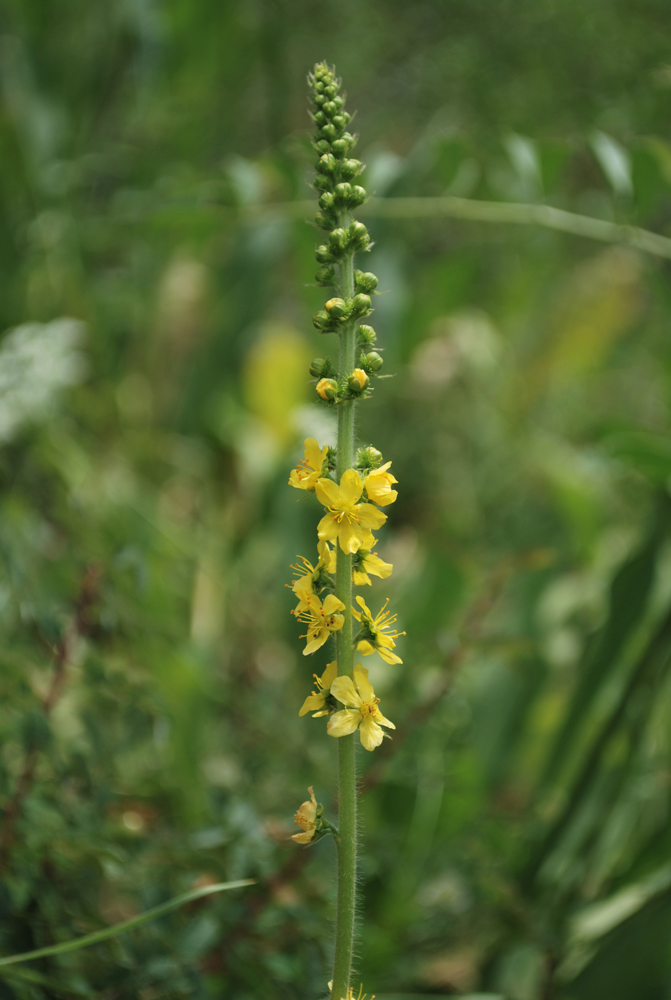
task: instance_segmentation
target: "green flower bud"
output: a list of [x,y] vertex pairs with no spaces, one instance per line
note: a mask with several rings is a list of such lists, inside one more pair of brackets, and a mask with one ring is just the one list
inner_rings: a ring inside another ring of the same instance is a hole
[[335,106],[336,110],[340,110],[344,107],[345,101],[341,95],[337,95],[337,96],[333,98],[333,102],[332,102]]
[[327,98],[320,92],[318,92],[313,95],[313,102],[317,108],[322,108],[325,103],[327,103]]
[[350,184],[346,182],[342,183],[338,183],[335,187],[335,197],[341,202],[347,204],[350,198],[352,192],[352,188]]
[[322,154],[317,166],[317,170],[321,173],[332,174],[336,168],[336,159],[331,153]]
[[315,221],[316,225],[329,232],[335,224],[335,217],[331,215],[327,215],[320,212],[315,215]]
[[320,245],[315,250],[315,257],[318,263],[323,264],[330,264],[333,260],[333,256],[329,248],[324,245]]
[[[314,88],[317,93],[321,93],[324,89],[325,85],[320,79],[316,79],[314,83]],[[321,67],[317,70],[315,76],[320,71]]]
[[312,115],[313,120],[316,125],[321,126],[326,125],[328,120],[326,115],[323,110],[319,110]]
[[341,297],[335,297],[326,302],[325,307],[330,317],[338,319],[345,317],[348,312],[347,303]]
[[320,138],[325,138],[331,140],[335,140],[338,134],[338,130],[333,123],[328,123],[321,129],[319,134]]
[[356,453],[355,460],[355,467],[360,470],[367,470],[376,468],[383,462],[383,456],[381,452],[372,446],[368,446],[359,448]]
[[321,154],[329,153],[331,150],[331,145],[326,139],[321,139],[314,144],[314,148]]
[[333,154],[337,157],[341,157],[347,152],[349,147],[347,141],[342,138],[334,141],[331,147]]
[[319,268],[315,275],[315,279],[318,285],[325,287],[332,286],[335,282],[335,272],[334,268],[324,264],[323,266]]
[[378,352],[373,351],[365,355],[365,365],[368,370],[372,372],[376,372],[380,370],[383,365],[383,359]]
[[[361,171],[363,165],[358,159],[347,159],[342,161],[340,166],[341,172],[341,176],[346,179],[351,179],[357,176]],[[341,140],[337,140],[334,146],[339,142],[344,142]],[[343,152],[345,151],[343,147]]]
[[343,251],[347,245],[348,239],[348,232],[342,228],[337,228],[330,233],[329,240],[330,248],[332,252]]
[[371,309],[371,300],[369,296],[365,294],[359,293],[353,298],[351,308],[351,314],[354,316],[360,316],[368,313]]
[[313,182],[313,187],[318,190],[322,191],[327,190],[331,187],[331,180],[323,174],[318,173],[315,178]]
[[333,193],[329,191],[325,191],[319,198],[318,203],[321,209],[326,210],[332,209],[335,204],[335,197]]
[[313,324],[317,330],[324,330],[329,328],[331,324],[331,319],[328,313],[321,309],[313,318]]
[[360,343],[365,346],[371,346],[375,344],[376,340],[376,332],[371,326],[362,324],[357,329],[357,336]]
[[358,240],[362,240],[369,236],[366,226],[362,223],[358,221],[352,221],[349,227],[349,234],[352,239]]
[[309,369],[310,374],[315,378],[331,377],[336,374],[331,361],[328,357],[324,359],[320,358],[313,359]]
[[376,289],[378,282],[376,275],[371,272],[363,272],[355,269],[354,274],[355,285],[357,292],[371,293]]
[[338,87],[335,83],[331,83],[325,87],[324,92],[329,99],[333,99],[337,95],[338,91]]
[[367,197],[365,189],[358,185],[354,185],[351,190],[351,193],[349,199],[349,204],[353,207],[359,206],[365,202]]
[[350,120],[350,116],[347,112],[343,112],[343,113],[335,115],[332,119],[333,123],[339,131],[347,125]]
[[357,142],[357,138],[351,134],[346,131],[340,138],[345,142],[346,146],[346,151],[353,149]]

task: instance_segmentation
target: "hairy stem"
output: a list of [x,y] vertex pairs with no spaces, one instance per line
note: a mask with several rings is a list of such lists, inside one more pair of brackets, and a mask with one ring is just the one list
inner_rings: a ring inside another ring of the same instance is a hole
[[[334,969],[332,995],[333,1000],[345,1000],[349,990],[353,947],[356,898],[356,733],[338,739],[339,784],[338,789],[339,813],[338,866],[338,883]],[[352,677],[354,662],[352,608],[352,555],[344,553],[338,544],[337,548],[336,595],[345,605],[343,628],[336,634],[338,673]],[[341,400],[338,406],[337,478],[354,465],[354,414],[355,400]],[[339,371],[342,377],[353,370],[355,351],[355,322],[351,321],[345,325],[340,337]],[[340,293],[345,298],[351,297],[354,289],[353,256],[349,255],[340,266]],[[349,225],[348,217],[340,224]]]

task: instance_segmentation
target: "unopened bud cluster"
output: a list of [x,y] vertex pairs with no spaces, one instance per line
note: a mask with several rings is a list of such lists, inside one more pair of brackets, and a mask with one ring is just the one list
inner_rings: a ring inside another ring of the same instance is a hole
[[314,279],[320,287],[334,287],[336,292],[313,318],[313,324],[320,333],[341,333],[355,327],[360,352],[353,371],[337,372],[330,359],[316,358],[310,366],[310,374],[316,381],[316,393],[326,404],[334,404],[343,399],[362,398],[371,394],[371,379],[378,376],[384,360],[374,348],[376,335],[372,327],[362,323],[372,312],[372,296],[376,294],[378,279],[373,273],[354,269],[354,286],[349,295],[344,293],[341,280],[344,267],[350,265],[353,255],[370,250],[371,242],[366,225],[350,216],[366,199],[366,191],[356,180],[365,168],[362,162],[352,156],[358,138],[347,130],[351,117],[345,109],[345,99],[340,93],[340,82],[328,66],[322,62],[309,77],[313,107],[312,118],[316,128],[312,142],[317,156],[314,186],[319,192],[319,211],[315,218],[316,224],[328,234],[314,252],[319,266]]

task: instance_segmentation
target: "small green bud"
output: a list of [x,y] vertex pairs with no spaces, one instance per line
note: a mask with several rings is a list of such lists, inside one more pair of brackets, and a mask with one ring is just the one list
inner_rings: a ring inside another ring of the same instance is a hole
[[331,186],[331,180],[323,174],[318,173],[315,178],[313,182],[314,188],[321,191],[328,190]]
[[365,355],[365,364],[367,369],[372,372],[376,372],[380,370],[383,365],[383,359],[378,352],[373,351]]
[[377,449],[372,446],[368,446],[359,448],[356,453],[355,460],[355,467],[361,470],[372,469],[376,468],[382,463],[383,457],[382,453]]
[[317,330],[323,330],[329,328],[331,323],[331,319],[328,313],[321,309],[313,318],[313,324]]
[[323,110],[319,110],[312,115],[313,120],[316,125],[321,126],[326,125],[328,120],[326,115]]
[[335,269],[326,265],[321,266],[315,274],[315,279],[318,285],[325,287],[332,286],[335,282]]
[[338,130],[333,123],[328,123],[321,129],[319,134],[320,138],[325,138],[331,140],[335,140],[338,134]]
[[342,228],[337,228],[330,233],[329,240],[330,247],[332,251],[343,251],[347,245],[348,237],[348,232]]
[[319,198],[318,203],[321,209],[326,210],[332,209],[335,204],[335,197],[333,193],[329,191],[325,191],[327,192],[323,192]]
[[321,139],[315,143],[315,150],[321,154],[329,153],[331,150],[331,145],[326,139]]
[[333,256],[329,248],[324,245],[320,245],[315,250],[315,257],[318,263],[323,264],[330,264],[333,260]]
[[358,221],[354,221],[350,223],[349,231],[350,237],[357,240],[361,240],[368,236],[368,232],[366,226],[362,223]]
[[371,293],[376,289],[378,282],[376,275],[371,272],[363,272],[355,269],[354,274],[355,285],[357,292]]
[[333,125],[339,130],[343,129],[346,125],[350,119],[348,114],[346,112],[344,113],[335,115],[332,119]]
[[329,99],[333,99],[338,93],[338,88],[336,84],[332,83],[326,87],[324,92]]
[[332,151],[336,157],[341,157],[347,152],[349,147],[347,141],[342,138],[334,141],[332,145]]
[[340,110],[344,107],[345,101],[343,97],[339,95],[337,95],[332,102],[335,106],[336,110]]
[[345,131],[341,138],[346,144],[346,151],[353,149],[357,142],[357,138],[351,134]]
[[371,346],[375,344],[376,340],[376,332],[371,326],[362,324],[357,329],[357,336],[361,344],[365,346]]
[[335,195],[338,200],[343,203],[348,203],[352,193],[352,188],[350,184],[346,182],[342,183],[338,183],[335,187]]
[[367,197],[365,189],[358,185],[354,185],[351,189],[351,193],[349,199],[349,204],[353,207],[359,206],[365,202]]
[[322,93],[318,92],[313,95],[313,101],[316,107],[321,108],[327,102],[327,98]]
[[[351,179],[357,176],[361,171],[363,165],[358,159],[347,159],[342,161],[340,166],[341,172],[341,176],[346,179]],[[339,142],[343,141],[338,139],[334,145]]]
[[336,374],[331,361],[328,357],[326,359],[318,358],[314,359],[311,364],[309,370],[310,374],[315,378],[330,377]]
[[330,231],[335,223],[334,217],[320,212],[315,214],[315,221],[316,225],[325,230]]
[[320,159],[317,165],[317,170],[321,173],[332,174],[336,168],[336,158],[330,153],[325,153]]
[[317,79],[316,79],[314,84],[314,88],[317,93],[319,93],[323,92],[325,86],[323,82],[321,80]]
[[330,317],[338,319],[345,317],[348,311],[346,301],[339,297],[335,297],[326,302],[325,307]]
[[351,308],[351,314],[354,316],[360,316],[368,313],[371,309],[371,300],[369,296],[365,294],[359,293],[353,298]]

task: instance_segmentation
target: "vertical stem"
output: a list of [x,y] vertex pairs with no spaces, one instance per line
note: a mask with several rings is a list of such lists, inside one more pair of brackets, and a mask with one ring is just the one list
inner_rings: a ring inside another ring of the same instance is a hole
[[[338,791],[339,813],[338,864],[338,881],[335,948],[332,1000],[346,1000],[350,984],[356,900],[356,753],[355,734],[338,738],[338,758],[339,768]],[[352,555],[344,553],[337,544],[336,595],[345,605],[344,625],[336,634],[336,646],[338,673],[352,677],[354,660],[352,613]],[[336,475],[339,481],[344,472],[354,465],[354,400],[343,400],[338,405],[338,438]],[[355,351],[355,321],[350,321],[342,330],[340,343],[339,370],[341,378],[353,371]],[[354,293],[353,256],[347,256],[340,267],[340,291],[343,298],[350,298]],[[345,226],[349,224],[349,217],[340,222]]]

